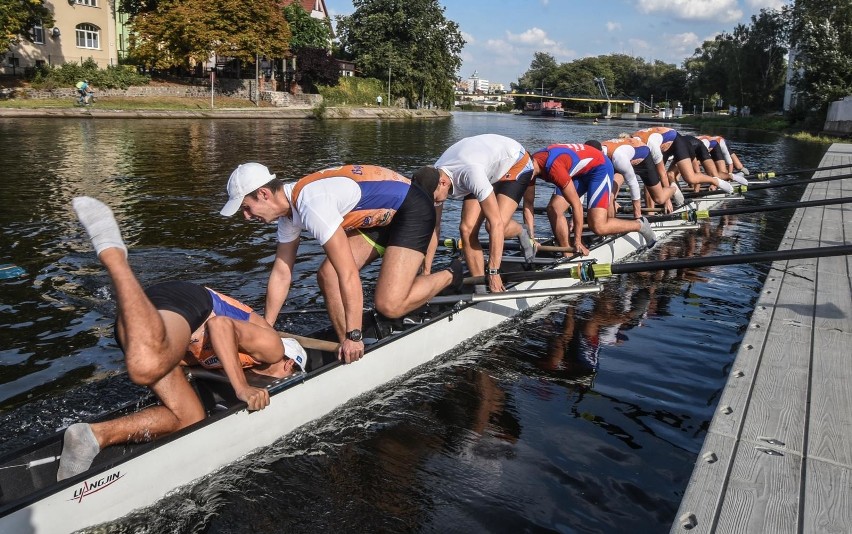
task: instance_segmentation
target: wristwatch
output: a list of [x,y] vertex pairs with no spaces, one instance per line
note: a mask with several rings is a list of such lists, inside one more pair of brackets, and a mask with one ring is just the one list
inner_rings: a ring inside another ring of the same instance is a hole
[[362,341],[362,333],[360,329],[353,329],[345,334],[346,338],[350,340],[355,341],[357,342]]

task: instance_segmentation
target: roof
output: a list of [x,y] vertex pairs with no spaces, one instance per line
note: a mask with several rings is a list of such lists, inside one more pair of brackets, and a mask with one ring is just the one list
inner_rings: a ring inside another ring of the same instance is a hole
[[316,12],[322,14],[322,18],[328,18],[328,11],[325,5],[325,0],[281,0],[281,4],[286,6],[298,2],[310,15]]

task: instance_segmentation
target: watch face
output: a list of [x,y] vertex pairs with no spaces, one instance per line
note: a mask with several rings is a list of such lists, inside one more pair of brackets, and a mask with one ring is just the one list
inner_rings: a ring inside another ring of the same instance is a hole
[[353,331],[347,332],[346,337],[351,340],[354,341],[361,341],[362,339],[362,334],[360,330],[358,329],[354,329]]

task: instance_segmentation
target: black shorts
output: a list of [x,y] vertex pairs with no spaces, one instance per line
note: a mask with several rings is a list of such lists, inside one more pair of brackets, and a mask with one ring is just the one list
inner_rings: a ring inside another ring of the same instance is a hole
[[669,157],[673,157],[673,161],[676,163],[683,160],[693,158],[693,152],[688,142],[682,135],[678,134],[676,138],[673,141],[670,147],[663,154],[664,161],[668,161]]
[[[145,294],[157,310],[166,310],[176,313],[185,319],[189,325],[190,332],[194,332],[203,325],[213,310],[213,300],[211,295],[205,287],[190,282],[178,281],[170,281],[156,284],[147,288]],[[119,336],[116,331],[114,337],[119,346],[123,349]]]
[[144,291],[157,310],[165,310],[174,312],[185,318],[190,327],[190,331],[193,332],[203,325],[213,310],[213,300],[208,290],[204,287],[193,283],[180,281],[172,281],[153,285]]
[[[522,173],[514,180],[503,180],[492,184],[495,195],[503,195],[518,203],[523,199],[524,194],[532,179],[534,171],[530,170]],[[477,198],[472,193],[464,197],[464,200],[469,200]]]
[[653,161],[653,157],[649,153],[638,165],[634,166],[634,171],[646,186],[654,186],[660,183],[660,179],[655,165]]
[[395,246],[411,249],[425,254],[427,250],[436,225],[436,218],[434,202],[421,188],[412,185],[405,198],[388,225],[384,226],[368,228],[362,228],[358,230],[368,240],[384,248]]
[[691,150],[691,155],[701,162],[711,159],[708,149],[701,140],[693,136],[683,136],[689,145]]
[[711,159],[714,161],[720,161],[725,162],[725,158],[718,146],[713,148],[713,149],[709,151]]

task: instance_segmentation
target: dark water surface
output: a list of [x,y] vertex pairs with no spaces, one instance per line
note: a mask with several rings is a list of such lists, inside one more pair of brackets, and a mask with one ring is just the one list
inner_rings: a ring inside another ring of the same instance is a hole
[[[293,532],[322,530],[460,532],[475,531],[668,532],[769,266],[762,265],[708,268],[612,278],[600,295],[558,299],[497,331],[490,332],[261,451],[171,495],[156,506],[103,528],[110,532]],[[115,210],[131,249],[130,260],[143,284],[178,279],[203,283],[260,308],[275,244],[273,227],[218,216],[228,175],[237,164],[256,159],[283,177],[291,178],[341,163],[372,163],[408,173],[435,160],[445,148],[462,137],[483,133],[507,134],[533,150],[551,143],[604,139],[648,125],[616,121],[599,124],[488,114],[456,114],[450,119],[427,121],[153,120],[1,119],[0,142],[4,152],[0,201],[0,263],[15,263],[28,271],[25,278],[0,282],[0,452],[7,452],[66,425],[136,399],[142,391],[126,379],[121,356],[112,339],[114,304],[109,283],[70,208],[71,198],[83,194],[99,197]],[[777,249],[790,212],[713,219],[699,231],[682,234],[657,245],[650,258],[741,253]],[[825,149],[764,133],[734,130],[715,132],[724,135],[753,171],[815,167]],[[310,241],[303,244],[288,308],[317,305],[319,296],[313,274],[322,259],[320,247]],[[745,206],[799,199],[802,189],[750,191]],[[278,327],[306,333],[323,318],[282,315]],[[459,205],[448,202],[443,225],[448,236],[457,225]],[[364,273],[367,288],[377,272],[373,267]],[[548,234],[547,220],[540,220],[537,235]]]

